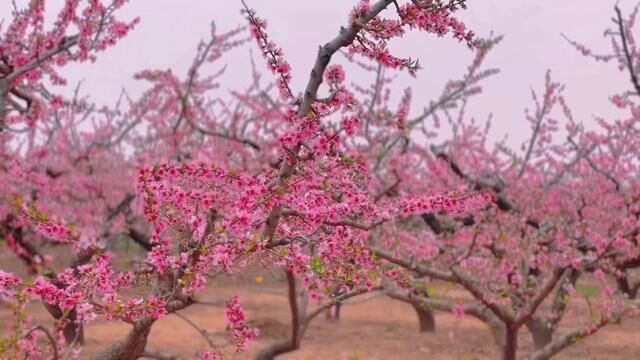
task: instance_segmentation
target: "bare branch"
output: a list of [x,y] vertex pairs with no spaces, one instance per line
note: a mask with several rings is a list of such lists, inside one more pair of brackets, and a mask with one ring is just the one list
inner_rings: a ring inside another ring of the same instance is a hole
[[37,325],[29,330],[25,335],[25,337],[27,337],[31,334],[38,331],[44,333],[47,338],[49,342],[53,352],[52,357],[53,360],[57,360],[59,359],[58,354],[58,350],[56,342],[54,338],[51,334],[48,329],[41,325]]
[[623,19],[621,11],[617,4],[614,7],[617,18],[616,22],[619,28],[619,34],[620,36],[626,63],[628,71],[630,75],[630,79],[635,90],[636,94],[640,96],[640,83],[637,75],[634,68],[632,59],[625,28]]
[[216,346],[213,342],[209,337],[207,331],[201,328],[191,320],[187,317],[183,315],[178,312],[175,312],[172,314],[180,318],[201,334],[203,338],[207,341],[208,345],[212,348],[216,348]]

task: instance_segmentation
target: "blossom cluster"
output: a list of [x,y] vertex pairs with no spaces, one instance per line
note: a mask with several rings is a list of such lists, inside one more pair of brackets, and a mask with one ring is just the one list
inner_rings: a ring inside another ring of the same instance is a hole
[[237,296],[230,300],[225,307],[225,315],[227,319],[232,336],[236,344],[237,351],[242,351],[246,349],[247,345],[258,337],[260,331],[256,328],[250,328],[247,322],[246,315],[243,308],[241,306]]

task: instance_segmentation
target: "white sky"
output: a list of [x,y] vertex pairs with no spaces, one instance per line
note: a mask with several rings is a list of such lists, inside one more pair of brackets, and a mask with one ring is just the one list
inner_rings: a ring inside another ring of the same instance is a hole
[[[614,0],[468,0],[469,9],[459,14],[469,27],[481,36],[492,32],[505,35],[505,39],[488,58],[487,65],[500,68],[502,73],[485,83],[485,92],[470,104],[467,112],[482,120],[493,112],[494,135],[509,133],[511,138],[521,140],[529,130],[523,119],[523,108],[532,106],[529,87],[542,88],[546,69],[551,68],[554,80],[566,83],[566,97],[575,117],[587,123],[593,123],[592,115],[609,116],[614,113],[607,97],[617,91],[629,88],[627,73],[620,73],[613,64],[597,63],[580,55],[559,34],[564,33],[571,38],[591,45],[595,50],[608,51],[608,43],[601,33],[612,23]],[[65,70],[71,85],[84,78],[83,91],[90,94],[95,101],[107,104],[114,101],[123,86],[132,94],[139,94],[143,87],[131,78],[134,73],[146,68],[165,69],[171,67],[177,74],[184,74],[191,61],[197,41],[208,33],[210,20],[214,20],[221,31],[246,23],[240,12],[240,0],[132,0],[121,14],[126,20],[140,15],[142,22],[133,33],[115,47],[102,54],[95,64],[73,65]],[[345,25],[349,11],[356,4],[356,0],[295,1],[291,0],[246,0],[257,11],[259,16],[268,20],[270,38],[283,48],[293,68],[293,92],[302,90],[319,45],[333,38],[341,25]],[[396,54],[419,59],[424,68],[415,80],[402,74],[398,82],[398,94],[406,86],[413,87],[414,107],[418,109],[439,94],[446,80],[463,74],[472,54],[463,44],[422,34],[415,34],[402,39],[393,46]],[[229,66],[223,86],[231,88],[247,83],[249,77],[248,48],[244,47],[221,60]],[[0,18],[9,18],[10,0],[0,0]],[[620,5],[627,14],[636,2],[621,0]],[[62,0],[49,0],[48,5],[56,7],[62,5]],[[19,5],[28,0],[18,0]],[[390,9],[388,16],[395,15]]]

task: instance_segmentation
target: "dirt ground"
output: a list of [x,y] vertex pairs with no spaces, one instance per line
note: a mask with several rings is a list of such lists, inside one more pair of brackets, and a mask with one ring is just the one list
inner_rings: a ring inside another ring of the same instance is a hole
[[[419,333],[417,318],[412,306],[377,295],[370,294],[343,306],[340,321],[327,320],[322,314],[313,321],[303,340],[301,349],[283,356],[278,359],[319,360],[323,359],[354,360],[411,359],[461,360],[498,359],[498,353],[489,329],[481,322],[467,316],[460,322],[453,315],[436,313],[437,329],[435,333]],[[227,332],[222,305],[194,305],[180,313],[208,332],[216,344],[225,344],[225,359],[252,359],[257,351],[271,343],[288,335],[288,310],[283,283],[274,275],[251,272],[240,277],[218,279],[198,298],[203,301],[221,303],[238,294],[252,324],[260,328],[261,338],[252,344],[247,352],[235,353]],[[615,360],[640,359],[640,318],[627,318],[620,324],[609,325],[596,334],[560,353],[554,359],[592,359]],[[174,315],[169,315],[154,324],[147,349],[191,359],[198,351],[208,348],[206,340],[184,320]],[[80,358],[86,359],[124,337],[129,329],[128,325],[115,321],[98,320],[86,328],[86,345]],[[579,313],[588,310],[577,303],[561,324],[559,335],[580,324]],[[520,335],[519,353],[523,355],[531,352],[532,342],[529,334],[525,329]],[[0,333],[5,331],[10,315],[8,307],[0,302]],[[50,321],[50,316],[36,303],[31,311],[34,320]],[[8,258],[4,248],[0,248],[0,268],[7,270]],[[254,280],[261,275],[267,280],[260,284]]]

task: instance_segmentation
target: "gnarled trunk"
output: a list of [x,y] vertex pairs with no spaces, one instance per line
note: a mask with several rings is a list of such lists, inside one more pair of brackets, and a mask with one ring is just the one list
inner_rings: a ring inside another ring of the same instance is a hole
[[137,322],[124,340],[101,353],[95,356],[92,360],[135,360],[142,356],[144,352],[154,319],[146,318]]

